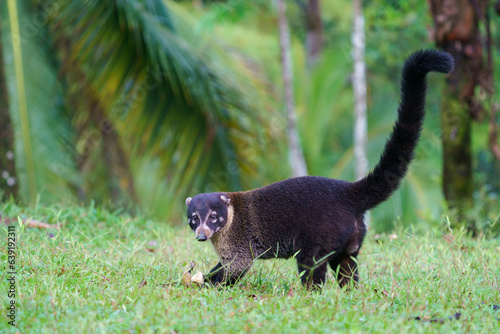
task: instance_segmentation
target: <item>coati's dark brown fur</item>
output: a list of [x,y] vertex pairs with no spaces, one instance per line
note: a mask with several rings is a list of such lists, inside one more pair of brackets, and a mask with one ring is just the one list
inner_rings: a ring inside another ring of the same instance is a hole
[[425,111],[426,74],[431,71],[449,73],[453,68],[453,60],[449,54],[431,50],[415,52],[406,61],[402,71],[401,90],[402,94],[396,123],[378,164],[368,176],[361,180],[353,183],[321,177],[309,176],[289,179],[257,189],[243,192],[201,194],[186,200],[188,220],[199,241],[211,240],[220,261],[212,270],[209,279],[212,283],[233,283],[247,272],[254,259],[285,258],[296,256],[299,273],[306,272],[300,277],[307,286],[323,284],[328,263],[337,274],[339,283],[342,287],[352,280],[359,281],[356,259],[366,233],[363,219],[365,212],[387,199],[398,187],[407,170],[420,135]]

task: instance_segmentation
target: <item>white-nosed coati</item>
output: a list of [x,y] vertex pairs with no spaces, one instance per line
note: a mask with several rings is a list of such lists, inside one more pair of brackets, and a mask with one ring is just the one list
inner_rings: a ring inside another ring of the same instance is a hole
[[292,178],[250,191],[225,193],[205,193],[186,199],[188,221],[199,241],[211,240],[220,261],[211,271],[208,278],[212,283],[233,283],[247,272],[254,259],[287,258],[295,255],[300,273],[306,271],[300,278],[308,286],[324,283],[328,263],[337,274],[340,286],[344,286],[352,279],[358,281],[356,258],[366,233],[363,217],[365,213],[387,199],[398,187],[413,157],[422,127],[425,112],[426,74],[431,71],[450,73],[454,65],[452,57],[448,53],[431,50],[417,51],[407,59],[402,71],[401,100],[398,110],[398,118],[378,164],[368,176],[354,183],[315,176]]

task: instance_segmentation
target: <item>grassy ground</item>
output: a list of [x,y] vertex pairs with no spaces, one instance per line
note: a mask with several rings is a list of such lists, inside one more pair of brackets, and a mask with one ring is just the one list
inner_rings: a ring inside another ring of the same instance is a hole
[[[471,332],[494,333],[500,328],[500,311],[493,305],[500,305],[500,245],[498,240],[473,240],[456,231],[447,238],[436,232],[419,233],[395,232],[398,237],[368,235],[360,257],[361,287],[350,292],[340,290],[329,273],[329,281],[321,292],[307,292],[300,285],[294,261],[275,260],[258,262],[240,284],[232,288],[187,288],[178,284],[183,270],[191,259],[197,264],[195,270],[206,272],[216,263],[216,257],[209,243],[197,243],[187,226],[169,227],[166,223],[142,219],[132,219],[127,216],[92,208],[67,208],[59,209],[39,208],[35,211],[27,211],[11,204],[0,204],[1,233],[0,256],[3,266],[0,288],[2,295],[0,332],[44,333],[92,333],[96,332],[157,333],[217,332],[222,333],[251,332],[321,333],[342,332],[386,333],[411,332]],[[8,325],[6,306],[8,302],[6,221],[15,224],[17,237],[16,281],[17,329]],[[59,222],[63,227],[59,230],[23,228],[17,222],[17,216],[36,219],[53,224]]]

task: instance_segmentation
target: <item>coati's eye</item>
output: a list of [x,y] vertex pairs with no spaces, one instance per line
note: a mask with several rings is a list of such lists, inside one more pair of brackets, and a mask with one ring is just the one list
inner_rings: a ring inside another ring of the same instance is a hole
[[192,217],[192,218],[193,221],[197,221],[198,219],[198,217],[195,213]]
[[216,219],[217,218],[217,214],[216,213],[212,213],[211,218],[212,219]]

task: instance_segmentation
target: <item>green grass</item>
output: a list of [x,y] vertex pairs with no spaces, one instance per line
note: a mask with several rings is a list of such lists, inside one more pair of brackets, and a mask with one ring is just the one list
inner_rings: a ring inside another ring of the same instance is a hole
[[[207,332],[230,333],[244,332],[329,333],[335,332],[394,333],[474,332],[493,333],[499,329],[500,310],[494,310],[493,305],[500,305],[500,245],[497,239],[473,240],[460,231],[452,233],[452,241],[436,231],[415,234],[396,230],[398,238],[394,240],[383,234],[377,242],[372,232],[368,234],[360,256],[361,285],[352,292],[340,290],[329,272],[329,279],[322,292],[308,292],[301,287],[294,261],[275,260],[258,261],[248,275],[234,288],[187,288],[178,284],[183,271],[191,259],[197,264],[195,269],[206,273],[217,261],[210,243],[197,243],[186,225],[171,227],[167,223],[113,213],[97,208],[42,208],[27,210],[8,203],[0,204],[2,239],[0,251],[3,267],[0,288],[2,298],[0,332],[40,333],[188,333]],[[18,245],[16,297],[18,329],[10,327],[5,316],[7,301],[7,249],[5,220],[16,221],[18,215],[23,219],[33,218],[53,224],[59,222],[63,227],[59,230],[23,228],[16,222]],[[458,312],[462,314],[459,320],[446,319]],[[432,319],[445,319],[442,323],[428,321]]]

